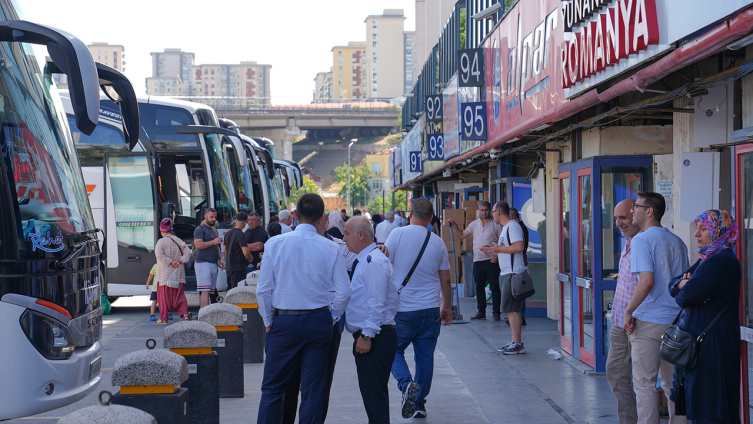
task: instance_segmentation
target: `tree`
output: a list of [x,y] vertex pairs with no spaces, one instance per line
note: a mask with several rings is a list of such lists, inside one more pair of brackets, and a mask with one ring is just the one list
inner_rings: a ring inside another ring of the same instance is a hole
[[[407,192],[403,191],[392,191],[387,189],[384,193],[384,202],[381,194],[368,204],[367,208],[370,214],[385,213],[394,209],[408,210],[407,203]],[[393,200],[393,192],[394,194],[394,203]]]
[[[360,206],[365,205],[368,199],[368,179],[372,173],[364,161],[362,164],[351,167],[351,206]],[[338,194],[347,200],[348,174],[348,167],[346,162],[343,166],[335,168],[336,178],[336,182],[342,184]]]
[[320,189],[316,185],[313,180],[312,180],[306,176],[303,176],[303,187],[293,190],[288,198],[288,203],[296,204],[302,195],[308,193],[319,193]]

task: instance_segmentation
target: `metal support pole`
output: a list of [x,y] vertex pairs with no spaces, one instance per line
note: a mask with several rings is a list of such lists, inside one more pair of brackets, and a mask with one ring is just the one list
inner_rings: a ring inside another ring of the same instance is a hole
[[460,312],[459,298],[459,294],[457,262],[457,254],[455,250],[454,237],[453,226],[449,225],[452,247],[451,253],[454,262],[452,267],[454,271],[454,277],[455,281],[454,286],[454,290],[452,291],[453,299],[456,303],[452,305],[453,313],[453,323],[455,319],[462,320],[463,318]]
[[346,211],[352,215],[351,206],[351,153],[350,153],[352,145],[358,141],[354,138],[348,146],[348,181],[347,198]]

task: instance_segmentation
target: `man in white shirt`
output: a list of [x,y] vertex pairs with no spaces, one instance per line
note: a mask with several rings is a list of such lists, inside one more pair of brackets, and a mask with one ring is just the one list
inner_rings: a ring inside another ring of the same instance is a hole
[[507,314],[513,339],[506,345],[498,349],[504,354],[524,354],[525,350],[522,341],[522,320],[520,312],[522,300],[518,300],[513,297],[511,285],[513,275],[521,273],[526,269],[523,253],[524,249],[524,234],[520,224],[510,218],[510,208],[507,202],[498,201],[491,211],[496,222],[503,226],[498,243],[494,243],[489,247],[484,246],[479,249],[485,253],[497,253],[500,270],[501,311]]
[[[426,229],[433,216],[432,203],[423,197],[413,201],[410,225],[393,230],[385,244],[389,251],[389,257],[394,267],[394,281],[399,293],[399,303],[396,321],[398,336],[398,348],[392,368],[392,373],[403,395],[402,414],[404,418],[426,418],[425,402],[430,390],[433,373],[433,357],[441,325],[450,325],[453,317],[451,305],[452,301],[448,254],[444,243],[440,237]],[[415,381],[412,377],[404,355],[405,350],[412,342],[416,363]],[[428,234],[429,240],[419,262],[416,261]],[[418,264],[407,282],[406,278],[415,264]]]
[[[350,285],[337,244],[319,235],[317,230],[324,220],[324,203],[321,197],[308,192],[299,198],[297,212],[300,223],[296,231],[272,238],[266,243],[257,290],[258,308],[267,329],[266,342],[266,360],[262,384],[262,394],[258,412],[257,423],[280,422],[283,412],[283,398],[295,368],[301,368],[301,407],[299,413],[299,423],[322,423],[323,396],[327,377],[328,353],[332,336],[332,326],[342,315],[350,298]],[[296,259],[296,266],[290,266],[290,257]],[[334,290],[334,300],[330,301],[330,290]]]
[[393,228],[399,228],[404,226],[404,224],[399,210],[395,210],[393,213],[394,219],[392,222],[391,220]]
[[393,223],[396,219],[393,212],[389,211],[385,215],[386,220],[379,223],[376,227],[376,239],[378,244],[384,244],[394,228]]
[[346,329],[354,335],[353,353],[356,363],[359,386],[369,423],[380,424],[390,422],[388,380],[397,349],[398,339],[395,324],[395,316],[398,306],[398,295],[393,280],[393,268],[388,258],[379,250],[374,242],[373,228],[365,217],[354,216],[346,223],[344,238],[350,252],[358,254],[351,271],[352,296],[347,308],[345,323]]
[[292,223],[292,213],[288,210],[284,209],[279,212],[278,216],[279,220],[279,224],[280,224],[282,229],[280,234],[284,234],[293,231],[291,227]]

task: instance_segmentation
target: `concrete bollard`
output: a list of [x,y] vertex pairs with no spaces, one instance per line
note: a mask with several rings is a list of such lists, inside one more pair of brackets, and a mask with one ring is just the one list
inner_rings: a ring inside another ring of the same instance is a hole
[[243,322],[242,326],[243,330],[244,348],[243,355],[244,359],[244,363],[264,363],[264,343],[266,331],[263,321],[258,309],[256,294],[256,288],[249,286],[239,286],[227,292],[225,303],[235,304],[243,310]]
[[151,414],[159,424],[189,424],[188,407],[189,394],[187,388],[182,388],[181,384],[188,379],[188,368],[186,360],[182,356],[166,350],[153,350],[157,343],[152,338],[147,341],[148,350],[140,350],[123,356],[117,360],[114,366],[112,376],[112,385],[121,387],[120,391],[114,394],[112,403],[136,408]]
[[243,324],[242,315],[242,309],[234,305],[226,303],[219,303],[206,306],[199,310],[199,321],[207,323],[215,327],[217,331],[218,343],[217,351],[219,358],[220,398],[244,398],[243,338],[243,330],[239,327]]
[[218,344],[216,328],[204,322],[196,321],[180,321],[165,328],[163,341],[164,347],[186,359],[188,366],[188,380],[181,386],[189,390],[189,400],[188,407],[190,422],[200,424],[220,424],[220,400],[219,355],[211,349],[216,348]]
[[[153,416],[148,413],[136,408],[120,405],[110,405],[113,398],[110,392],[104,391],[100,393],[99,398],[101,405],[87,407],[76,411],[62,418],[57,422],[61,424],[158,424]],[[103,400],[106,395],[107,400]]]
[[256,287],[257,283],[258,283],[260,275],[260,271],[258,269],[247,274],[247,277],[245,283],[246,286],[252,286]]

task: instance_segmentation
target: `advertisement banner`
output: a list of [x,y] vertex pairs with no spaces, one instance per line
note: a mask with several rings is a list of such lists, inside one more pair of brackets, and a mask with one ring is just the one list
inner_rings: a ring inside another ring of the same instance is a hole
[[458,122],[459,105],[457,73],[445,86],[442,92],[444,101],[443,108],[443,122],[444,154],[444,159],[446,160],[461,153],[460,146],[460,138]]

